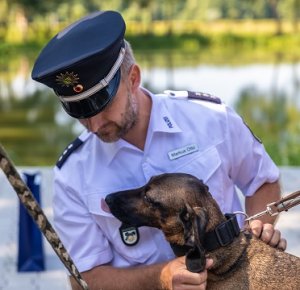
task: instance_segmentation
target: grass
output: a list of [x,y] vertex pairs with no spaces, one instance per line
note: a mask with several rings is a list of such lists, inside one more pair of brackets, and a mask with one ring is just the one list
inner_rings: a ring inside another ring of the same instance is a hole
[[[221,20],[210,22],[188,21],[176,21],[155,21],[148,24],[138,22],[128,21],[126,33],[126,37],[132,44],[135,51],[176,50],[186,51],[192,53],[207,49],[218,51],[242,50],[261,54],[280,53],[285,57],[300,58],[300,34],[294,31],[290,22],[282,21],[282,35],[276,35],[276,23],[271,20]],[[46,23],[32,23],[30,27],[25,41],[16,39],[10,43],[4,41],[11,38],[0,34],[0,56],[4,55],[11,58],[20,53],[24,53],[28,56],[36,56],[40,50],[50,38],[66,25],[61,23],[53,28]]]

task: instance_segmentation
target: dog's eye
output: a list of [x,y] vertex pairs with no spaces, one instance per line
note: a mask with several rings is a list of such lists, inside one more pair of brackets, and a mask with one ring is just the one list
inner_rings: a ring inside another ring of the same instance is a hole
[[151,204],[154,202],[150,199],[152,198],[149,198],[145,193],[144,198],[144,199],[147,203]]
[[180,216],[181,220],[186,221],[188,221],[190,218],[190,216],[187,210],[185,209],[180,212]]
[[185,214],[181,216],[184,221],[188,221],[190,218],[189,213],[185,213]]
[[154,200],[146,194],[144,196],[144,200],[148,206],[153,207],[151,208],[156,208],[160,206],[160,203]]

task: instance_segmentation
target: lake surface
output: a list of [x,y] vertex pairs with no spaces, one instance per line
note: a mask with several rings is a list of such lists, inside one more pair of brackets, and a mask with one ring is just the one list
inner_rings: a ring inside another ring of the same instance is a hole
[[[241,64],[223,61],[217,64],[208,61],[204,63],[183,54],[174,56],[170,53],[160,55],[158,58],[152,58],[147,54],[139,53],[136,57],[142,68],[142,74],[143,86],[156,93],[160,93],[167,89],[176,90],[188,90],[204,92],[220,97],[224,102],[233,107],[239,112],[254,132],[263,142],[272,158],[280,165],[300,165],[300,61],[283,63],[275,59],[273,63],[254,62],[245,64]],[[52,165],[68,143],[72,141],[82,128],[77,121],[67,116],[62,110],[56,97],[51,90],[31,80],[30,75],[33,61],[21,56],[0,67],[0,142],[4,145],[16,164],[24,166],[37,165]]]

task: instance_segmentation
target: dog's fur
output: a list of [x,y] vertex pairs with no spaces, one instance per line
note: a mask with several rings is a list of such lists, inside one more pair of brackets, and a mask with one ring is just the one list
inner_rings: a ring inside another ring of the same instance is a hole
[[[180,245],[195,245],[202,248],[201,241],[206,232],[211,231],[218,225],[226,220],[219,207],[209,192],[207,187],[203,182],[191,175],[179,173],[164,174],[153,177],[146,185],[140,188],[114,193],[107,196],[106,201],[113,215],[126,224],[138,227],[143,226],[155,227],[161,229],[170,243]],[[207,289],[251,289],[255,290],[270,289],[300,289],[300,258],[273,248],[246,232],[241,232],[231,244],[206,253],[214,262],[213,266],[208,272],[208,280]]]

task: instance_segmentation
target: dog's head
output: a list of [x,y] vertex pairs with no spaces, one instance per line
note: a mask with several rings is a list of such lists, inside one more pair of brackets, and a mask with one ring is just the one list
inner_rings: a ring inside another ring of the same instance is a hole
[[167,240],[172,244],[193,246],[196,244],[201,244],[201,240],[205,232],[211,228],[208,218],[213,218],[217,215],[222,215],[216,203],[209,192],[207,187],[202,181],[191,175],[180,173],[172,173],[168,174],[163,174],[152,177],[146,185],[139,188],[113,193],[108,195],[105,200],[112,214],[125,224],[135,226],[147,226],[159,228],[163,231]]

